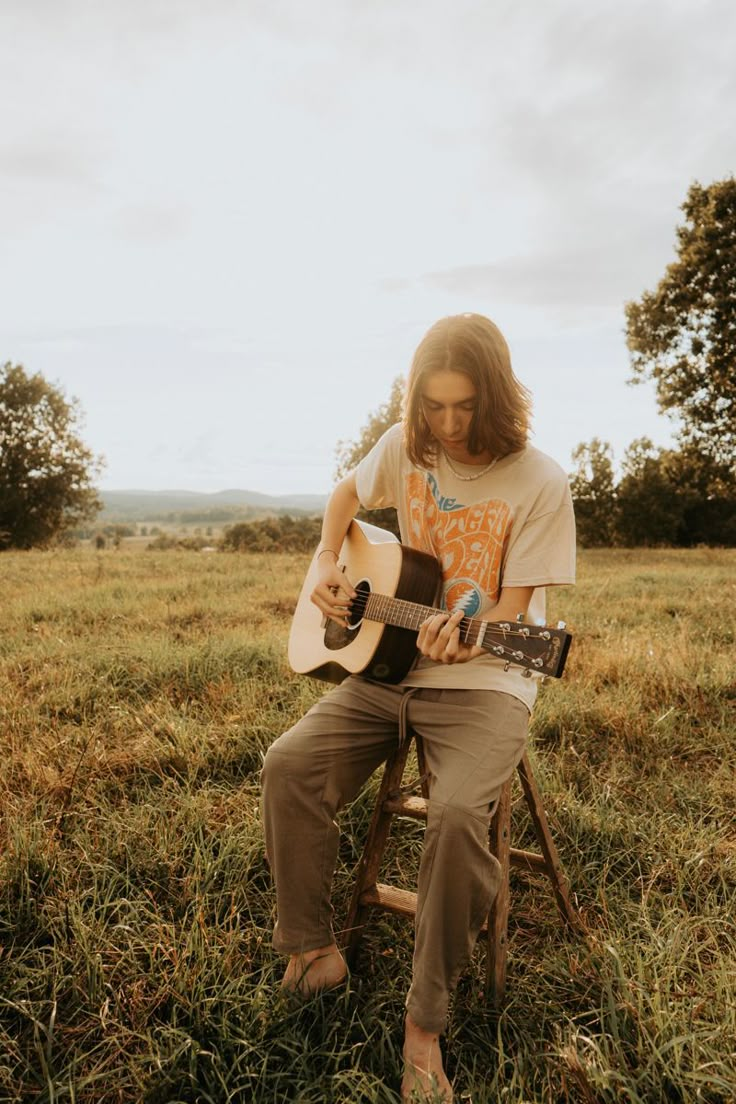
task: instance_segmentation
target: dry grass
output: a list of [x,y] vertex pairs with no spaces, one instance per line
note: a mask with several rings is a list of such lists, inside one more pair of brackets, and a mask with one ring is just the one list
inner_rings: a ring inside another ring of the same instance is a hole
[[[280,964],[269,947],[274,898],[263,859],[258,810],[258,773],[262,751],[320,694],[319,686],[288,672],[284,639],[308,557],[81,551],[0,556],[0,1101],[218,1101],[397,1101],[403,998],[410,970],[411,932],[402,920],[376,920],[367,938],[362,968],[346,992],[294,1007],[277,995]],[[499,1017],[482,1005],[480,959],[461,981],[448,1034],[449,1066],[459,1101],[728,1102],[736,1097],[736,943],[733,908],[736,879],[736,664],[736,552],[696,550],[585,553],[578,588],[551,594],[552,618],[564,617],[576,635],[565,680],[545,686],[536,712],[534,753],[556,839],[589,934],[581,941],[562,934],[548,895],[519,877],[514,886],[508,1003]],[[334,897],[343,909],[374,785],[347,812]],[[409,826],[392,841],[389,862],[411,878],[420,844],[419,829]],[[520,802],[514,828],[519,842],[529,831]]]

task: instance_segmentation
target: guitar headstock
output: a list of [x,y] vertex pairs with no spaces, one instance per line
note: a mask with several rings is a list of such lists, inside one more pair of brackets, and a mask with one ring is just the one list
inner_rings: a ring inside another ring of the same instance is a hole
[[481,643],[482,647],[509,665],[523,667],[529,678],[533,672],[543,676],[559,678],[562,674],[573,636],[562,627],[554,628],[516,622],[487,622]]

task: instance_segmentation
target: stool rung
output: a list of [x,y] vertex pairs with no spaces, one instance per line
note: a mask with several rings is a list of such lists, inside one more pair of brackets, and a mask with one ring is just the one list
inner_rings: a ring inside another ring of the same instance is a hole
[[[363,892],[360,896],[360,906],[378,908],[412,918],[415,917],[417,896],[415,892],[404,890],[384,884],[378,883]],[[487,934],[488,927],[486,919],[478,936]]]
[[360,896],[360,905],[368,907],[376,907],[410,917],[415,916],[417,896],[415,892],[404,890],[384,884],[379,883],[365,890]]
[[513,848],[509,848],[509,861],[512,866],[534,873],[540,873],[549,874],[549,869],[544,857],[540,854]]
[[[401,815],[423,821],[427,821],[427,801],[422,797],[407,795],[399,795],[385,799],[382,805],[383,812],[393,815]],[[512,866],[534,873],[549,873],[544,857],[540,854],[510,847],[509,859]]]
[[427,820],[427,803],[425,799],[421,797],[406,795],[398,795],[398,796],[386,798],[382,807],[385,812],[395,815],[402,815],[425,821]]

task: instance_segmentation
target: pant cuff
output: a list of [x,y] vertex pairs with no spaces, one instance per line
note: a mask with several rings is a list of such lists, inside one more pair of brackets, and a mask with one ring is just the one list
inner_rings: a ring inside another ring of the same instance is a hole
[[333,933],[329,931],[309,936],[305,935],[301,937],[293,938],[283,937],[276,931],[273,937],[273,947],[279,953],[288,955],[303,953],[330,945],[336,941]]
[[405,1009],[417,1026],[428,1032],[442,1034],[446,1030],[447,1024],[447,1013],[439,1017],[436,1015],[426,1015],[422,1009],[418,1007],[410,997],[408,997],[405,1004]]

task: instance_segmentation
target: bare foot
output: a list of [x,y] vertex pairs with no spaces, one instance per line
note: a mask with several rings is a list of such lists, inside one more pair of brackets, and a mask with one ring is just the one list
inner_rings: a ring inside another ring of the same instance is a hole
[[344,958],[334,943],[329,946],[291,955],[281,985],[283,989],[289,990],[304,996],[308,996],[322,990],[332,989],[340,985],[347,976],[347,968]]
[[401,1089],[401,1101],[412,1102],[452,1104],[453,1094],[451,1085],[444,1072],[438,1034],[424,1031],[407,1014],[405,1028],[404,1057],[405,1066]]

